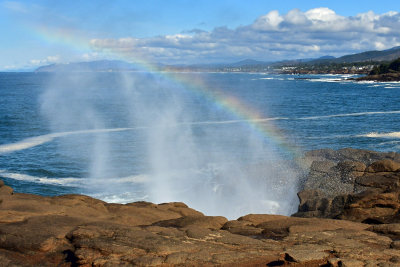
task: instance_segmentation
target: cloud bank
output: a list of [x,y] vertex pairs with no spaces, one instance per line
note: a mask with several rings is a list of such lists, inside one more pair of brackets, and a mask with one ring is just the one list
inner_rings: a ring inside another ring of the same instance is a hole
[[297,9],[293,9],[286,14],[281,14],[277,11],[272,11],[258,18],[251,24],[232,29],[225,27],[218,27],[209,32],[196,29],[188,32],[172,35],[157,36],[150,38],[142,38],[128,37],[116,39],[93,39],[89,42],[93,50],[97,52],[116,54],[127,59],[137,59],[168,63],[186,63],[219,62],[249,58],[264,60],[274,60],[309,57],[316,57],[327,54],[336,56],[369,50],[380,50],[400,45],[400,13],[394,11],[382,14],[376,14],[372,11],[348,17],[337,14],[331,9],[322,7],[313,9],[303,12]]

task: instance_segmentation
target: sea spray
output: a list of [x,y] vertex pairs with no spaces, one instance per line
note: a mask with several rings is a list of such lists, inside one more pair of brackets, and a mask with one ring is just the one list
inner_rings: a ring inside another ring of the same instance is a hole
[[[60,153],[65,153],[86,165],[87,176],[82,172],[82,177],[90,177],[85,193],[108,200],[116,199],[120,202],[143,200],[158,202],[181,201],[209,215],[221,215],[232,218],[249,213],[268,213],[289,214],[296,210],[297,169],[291,165],[290,161],[279,145],[251,128],[248,121],[217,105],[208,99],[187,89],[185,85],[152,73],[69,73],[55,75],[41,97],[43,115],[48,119],[52,132],[62,132],[85,131],[89,134],[60,136]],[[147,181],[138,183],[129,181],[122,183],[116,182],[119,177],[138,176],[145,176]],[[132,129],[129,131],[103,131],[99,130],[115,128]],[[237,123],[218,124],[217,121],[237,121]],[[266,120],[257,123],[272,123]],[[217,123],[195,123],[204,121]]]

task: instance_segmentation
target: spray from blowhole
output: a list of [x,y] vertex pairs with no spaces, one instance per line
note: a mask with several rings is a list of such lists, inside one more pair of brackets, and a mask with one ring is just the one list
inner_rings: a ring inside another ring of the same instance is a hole
[[[193,93],[193,86],[175,82],[156,73],[138,73],[81,73],[55,74],[41,98],[43,115],[47,118],[52,132],[84,131],[93,130],[92,134],[67,136],[59,139],[59,150],[85,165],[84,177],[90,177],[85,193],[110,201],[125,202],[144,200],[158,203],[175,201],[182,202],[209,215],[220,215],[233,219],[249,213],[292,214],[297,208],[298,171],[291,160],[287,160],[287,151],[282,151],[282,146],[262,135],[257,127],[268,129],[269,121],[257,121],[258,126],[240,117],[227,107],[229,103],[225,101],[222,106],[202,92],[200,87]],[[111,129],[124,128],[138,129],[133,131],[108,131],[95,133],[95,129]],[[196,121],[223,121],[235,120],[239,123],[225,123],[195,124]],[[135,179],[128,179],[124,182],[115,182],[122,177],[140,177],[146,177],[138,184]],[[185,77],[190,81],[194,77]]]

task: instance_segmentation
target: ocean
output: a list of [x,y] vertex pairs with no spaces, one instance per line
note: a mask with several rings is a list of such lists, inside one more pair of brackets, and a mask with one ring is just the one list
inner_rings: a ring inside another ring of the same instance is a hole
[[231,218],[250,213],[265,213],[290,214],[296,210],[298,189],[301,173],[295,159],[305,151],[323,148],[338,149],[348,147],[382,151],[400,151],[400,83],[387,83],[357,82],[346,80],[350,76],[338,75],[283,75],[254,73],[147,73],[141,72],[105,73],[0,73],[0,177],[17,192],[52,196],[63,194],[86,194],[110,202],[125,203],[135,201],[149,201],[154,202],[181,201],[209,215],[224,215]]

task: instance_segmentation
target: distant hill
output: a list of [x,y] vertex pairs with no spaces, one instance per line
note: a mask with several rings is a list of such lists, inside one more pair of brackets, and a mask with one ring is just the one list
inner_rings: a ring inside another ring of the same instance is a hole
[[398,46],[390,49],[379,51],[376,50],[363,52],[354,54],[346,55],[338,58],[330,59],[325,59],[321,58],[316,60],[311,61],[308,63],[344,63],[367,62],[374,62],[391,61],[396,59],[400,57],[400,46]]
[[269,62],[259,61],[251,59],[246,59],[241,61],[232,63],[231,64],[227,64],[228,66],[235,67],[252,66],[263,65],[267,65],[271,63]]
[[99,61],[81,62],[72,63],[64,64],[53,64],[45,66],[40,67],[35,70],[37,72],[84,72],[86,71],[91,72],[124,71],[132,71],[136,70],[135,65],[124,61],[116,60],[97,60]]
[[400,81],[400,58],[388,63],[384,63],[374,67],[372,71],[366,76],[358,78],[357,80],[365,80],[380,81],[384,82],[391,81]]
[[[388,62],[396,59],[400,57],[400,46],[381,51],[369,51],[347,55],[337,58],[328,55],[317,58],[307,58],[272,62],[260,61],[251,59],[247,59],[231,63],[203,64],[181,65],[158,65],[160,70],[173,71],[264,71],[269,69],[270,67],[277,68],[284,66],[313,66],[317,65],[331,67],[336,64],[340,68],[344,67],[338,65],[368,62],[373,65],[377,65],[381,62]],[[94,72],[123,71],[133,71],[137,70],[134,64],[118,60],[98,60],[100,61],[82,62],[63,64],[54,64],[40,67],[35,70],[37,72],[83,72],[87,71]]]

